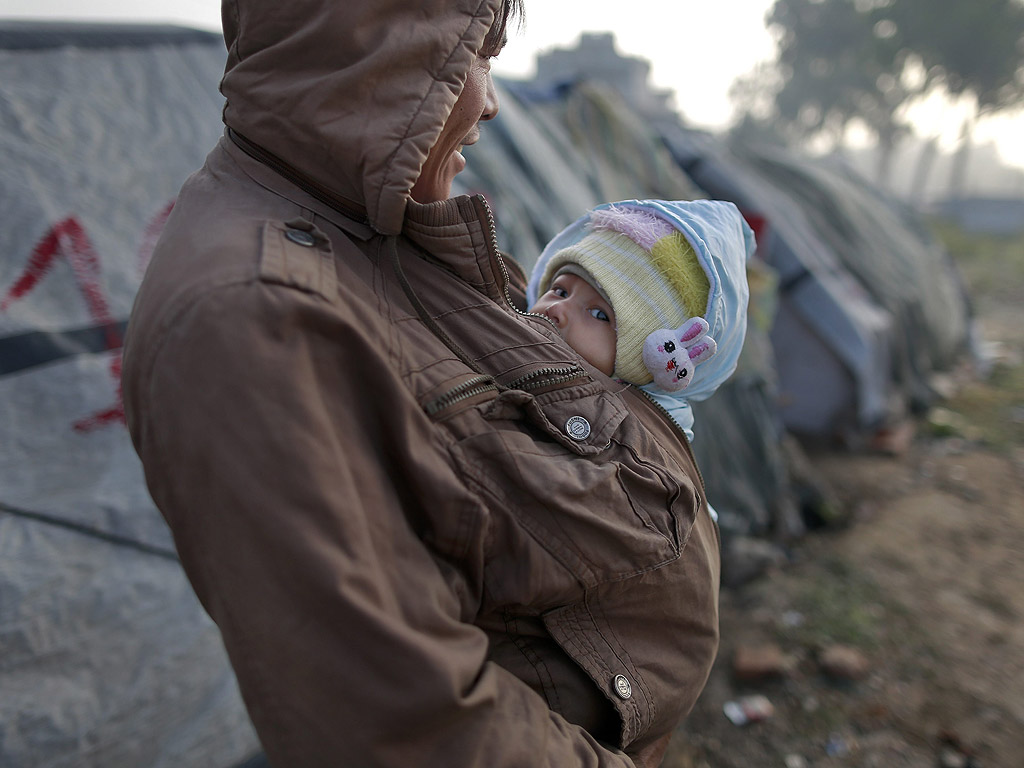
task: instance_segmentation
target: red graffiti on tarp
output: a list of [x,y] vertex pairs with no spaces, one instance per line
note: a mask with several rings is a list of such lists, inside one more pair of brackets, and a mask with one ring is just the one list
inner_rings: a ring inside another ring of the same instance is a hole
[[122,357],[120,350],[111,359],[109,370],[115,383],[116,391],[116,396],[114,404],[91,415],[75,421],[72,426],[76,432],[89,432],[112,423],[125,423],[125,418],[122,397],[121,377]]
[[[28,295],[38,285],[60,258],[65,259],[72,269],[77,286],[84,298],[90,318],[97,325],[103,328],[105,346],[108,351],[117,351],[111,358],[109,369],[115,388],[115,401],[113,405],[74,422],[72,428],[79,432],[89,432],[113,423],[125,423],[122,399],[121,376],[123,339],[116,320],[111,313],[103,288],[100,259],[90,239],[79,221],[74,217],[69,217],[54,225],[40,240],[31,253],[24,270],[0,302],[0,312],[6,311],[10,305]],[[145,269],[159,235],[174,204],[173,200],[155,215],[146,227],[137,257],[137,263],[140,273]]]
[[157,241],[176,202],[172,200],[150,220],[143,233],[143,238],[137,253],[137,268],[139,276],[144,274],[154,250]]
[[99,260],[90,240],[79,222],[72,217],[63,220],[52,227],[35,247],[21,276],[10,289],[0,306],[0,311],[6,310],[10,304],[28,294],[50,270],[58,256],[64,256],[70,264],[87,304],[91,318],[100,324],[113,322],[100,286],[99,275],[100,269]]

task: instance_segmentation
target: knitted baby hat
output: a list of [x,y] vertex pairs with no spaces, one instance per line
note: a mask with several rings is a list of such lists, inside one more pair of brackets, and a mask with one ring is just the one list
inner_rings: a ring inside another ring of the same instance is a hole
[[670,222],[649,211],[637,208],[612,206],[591,212],[588,233],[580,241],[555,253],[546,266],[539,285],[547,287],[561,271],[580,273],[610,302],[615,316],[617,337],[614,376],[636,385],[649,384],[654,378],[644,359],[644,346],[650,334],[659,329],[678,329],[689,319],[706,314],[710,283],[691,244]]

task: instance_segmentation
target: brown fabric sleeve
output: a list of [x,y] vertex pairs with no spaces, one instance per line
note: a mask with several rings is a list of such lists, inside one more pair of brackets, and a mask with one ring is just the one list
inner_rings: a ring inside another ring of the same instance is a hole
[[[511,674],[487,661],[485,634],[469,623],[479,588],[486,510],[452,473],[446,451],[379,344],[337,306],[326,309],[321,297],[278,286],[251,283],[219,289],[179,315],[162,338],[136,340],[152,347],[135,408],[137,443],[153,496],[170,523],[186,571],[205,608],[219,626],[246,703],[271,764],[290,767],[443,765],[449,768],[520,766],[634,766],[626,755],[597,743],[588,733],[551,712],[542,698]],[[446,504],[453,531],[434,525],[423,505]],[[160,430],[150,429],[148,414],[160,414]],[[459,558],[436,556],[444,542]],[[464,536],[453,548],[446,537]]]

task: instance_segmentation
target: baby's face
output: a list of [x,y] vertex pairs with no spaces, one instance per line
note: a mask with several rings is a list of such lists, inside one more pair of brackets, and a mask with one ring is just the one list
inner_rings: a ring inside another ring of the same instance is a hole
[[544,315],[551,319],[566,342],[580,355],[592,365],[607,375],[611,375],[614,369],[616,346],[615,318],[611,307],[589,283],[575,274],[564,273],[557,276],[548,291],[539,298],[530,311]]

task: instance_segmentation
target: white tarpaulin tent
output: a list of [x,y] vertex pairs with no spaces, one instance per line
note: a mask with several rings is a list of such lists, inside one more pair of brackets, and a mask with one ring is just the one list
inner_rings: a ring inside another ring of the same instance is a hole
[[185,177],[197,168],[222,131],[217,82],[225,59],[220,36],[177,28],[0,23],[0,412],[0,765],[7,767],[236,766],[259,750],[215,627],[204,614],[182,573],[165,525],[146,494],[141,469],[124,426],[119,393],[120,349],[124,326],[153,242]]

